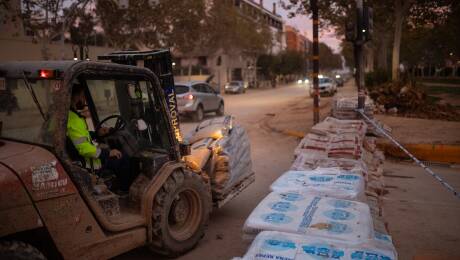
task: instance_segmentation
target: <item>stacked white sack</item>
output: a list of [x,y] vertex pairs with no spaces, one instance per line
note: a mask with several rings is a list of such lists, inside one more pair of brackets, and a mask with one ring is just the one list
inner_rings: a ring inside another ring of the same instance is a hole
[[248,177],[255,174],[252,169],[252,164],[250,152],[250,143],[246,131],[240,126],[235,123],[227,135],[222,138],[217,140],[212,146],[213,152],[217,154],[216,169],[211,176],[213,195],[217,197],[224,197],[236,185]]
[[391,260],[396,260],[397,256],[396,251],[391,247],[387,248],[385,244],[377,240],[372,239],[363,243],[355,244],[351,244],[347,242],[312,236],[303,236],[281,232],[265,231],[259,234],[253,242],[242,260],[249,260],[276,259],[283,260],[303,260],[332,259],[353,260],[362,259]]
[[341,120],[331,117],[327,117],[325,120],[316,125],[312,127],[313,130],[320,131],[324,131],[335,134],[347,134],[349,133],[356,134],[362,138],[365,136],[367,130],[367,126],[365,122],[361,120]]
[[362,152],[362,138],[357,134],[350,133],[336,134],[331,133],[327,132],[321,132],[317,131],[308,134],[303,138],[293,153],[297,156],[301,154],[314,154],[318,157],[330,157],[339,158],[360,159]]
[[366,164],[362,160],[358,160],[339,158],[333,158],[317,157],[310,154],[301,154],[297,156],[291,167],[291,170],[313,170],[319,168],[338,168],[344,171],[349,171],[366,176],[368,170]]
[[365,204],[360,202],[322,197],[308,194],[289,192],[284,193],[272,192],[262,200],[249,216],[244,225],[243,229],[244,237],[250,239],[262,231],[278,231],[308,235],[351,242],[352,243],[359,243],[371,239],[374,235],[369,207]]
[[[359,119],[362,117],[355,111],[358,106],[358,97],[341,97],[337,96],[333,99],[332,112],[332,116],[339,119],[344,120],[350,120]],[[365,106],[364,107],[364,111],[367,116],[372,118],[373,116],[374,105],[373,100],[366,96]]]
[[363,175],[349,171],[345,171],[338,168],[316,168],[315,170],[293,171],[288,171],[278,178],[270,187],[272,191],[279,192],[285,192],[292,191],[302,193],[310,193],[316,195],[341,199],[345,199],[361,201],[365,201],[365,196],[364,191],[365,187]]

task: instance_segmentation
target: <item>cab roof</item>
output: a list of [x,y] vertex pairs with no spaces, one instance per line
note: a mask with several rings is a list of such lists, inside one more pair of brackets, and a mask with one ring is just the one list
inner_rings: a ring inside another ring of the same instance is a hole
[[24,71],[28,77],[33,78],[37,78],[39,70],[47,69],[52,70],[58,70],[64,72],[66,71],[75,64],[82,62],[83,61],[13,61],[9,62],[4,62],[0,63],[0,72],[2,76],[10,78],[22,78]]
[[59,73],[64,73],[73,67],[77,65],[80,67],[80,65],[87,65],[92,67],[103,66],[107,68],[118,69],[126,69],[127,67],[133,70],[144,70],[143,68],[139,68],[134,66],[127,65],[123,65],[112,63],[104,62],[82,61],[65,60],[67,61],[20,61],[4,62],[0,63],[0,77],[13,78],[22,78],[24,72],[27,77],[32,79],[39,78],[39,70],[50,70],[59,71]]

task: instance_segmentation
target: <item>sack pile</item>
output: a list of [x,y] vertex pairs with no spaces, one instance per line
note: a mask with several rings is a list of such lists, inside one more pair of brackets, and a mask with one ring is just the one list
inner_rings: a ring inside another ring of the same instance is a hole
[[309,235],[300,235],[283,232],[269,231],[263,231],[257,237],[252,244],[244,257],[239,259],[249,260],[256,259],[288,259],[292,260],[325,259],[376,259],[380,260],[397,259],[397,255],[392,246],[391,240],[387,237],[382,237],[376,238],[365,243],[352,244],[336,240]]
[[209,175],[213,195],[213,199],[218,200],[224,199],[232,190],[236,186],[242,182],[247,178],[255,176],[254,175],[250,153],[250,143],[246,131],[239,125],[234,123],[230,116],[215,118],[203,121],[196,128],[186,139],[192,144],[191,149],[191,155],[184,157],[185,161],[189,167],[197,171],[204,171]]
[[[358,97],[345,97],[337,96],[333,98],[332,111],[332,117],[342,120],[356,120],[361,118],[355,110],[358,106]],[[374,103],[370,97],[366,97],[364,107],[364,112],[368,117],[373,118]]]
[[339,123],[340,120],[328,117],[326,120],[314,126],[310,132],[300,142],[294,153],[297,156],[301,154],[308,154],[314,157],[342,158],[355,159],[360,159],[362,156],[362,143],[368,126],[363,122],[359,120],[347,120]]
[[[248,217],[243,228],[244,238],[249,239],[256,237],[243,259],[397,259],[397,254],[383,218],[382,197],[384,193],[383,170],[384,154],[376,148],[376,138],[367,136],[369,129],[363,120],[353,120],[351,116],[345,120],[329,117],[313,127],[311,132],[302,139],[295,151],[295,159],[290,170],[281,175],[270,187],[272,192],[265,197]],[[348,103],[341,99],[338,107],[347,107]]]
[[246,178],[254,174],[252,168],[252,164],[250,152],[250,145],[248,137],[245,130],[240,125],[233,125],[233,128],[229,131],[228,135],[218,140],[211,146],[216,159],[215,169],[210,176],[213,195],[213,197],[220,199],[230,192],[233,187],[241,182]]

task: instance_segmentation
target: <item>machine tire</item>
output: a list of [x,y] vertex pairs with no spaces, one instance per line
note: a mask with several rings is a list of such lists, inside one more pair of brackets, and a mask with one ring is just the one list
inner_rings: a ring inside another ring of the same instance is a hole
[[29,244],[23,242],[17,241],[0,241],[0,259],[23,260],[46,260],[47,258],[36,248]]
[[202,105],[199,105],[197,108],[197,109],[193,115],[192,116],[193,121],[198,122],[202,121],[204,117],[204,111]]
[[170,257],[176,257],[181,255],[194,248],[199,241],[203,236],[209,217],[210,212],[212,208],[211,199],[211,195],[209,187],[205,184],[200,176],[194,173],[190,172],[175,171],[167,180],[155,196],[152,215],[152,221],[153,241],[150,246],[150,249],[155,252]]
[[218,109],[216,111],[216,115],[219,116],[223,116],[225,112],[225,110],[224,103],[222,102],[220,102]]

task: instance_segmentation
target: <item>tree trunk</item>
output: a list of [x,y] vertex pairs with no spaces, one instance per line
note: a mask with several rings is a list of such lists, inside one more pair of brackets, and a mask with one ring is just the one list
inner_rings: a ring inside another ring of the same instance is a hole
[[377,52],[377,65],[379,69],[386,71],[388,70],[388,38],[386,37],[382,37],[380,44],[378,49],[374,50]]
[[399,78],[399,73],[400,53],[400,48],[402,32],[403,18],[403,13],[401,9],[401,0],[395,0],[395,27],[393,43],[392,60],[392,80],[396,82]]
[[188,81],[191,81],[192,71],[192,59],[190,56],[188,64]]
[[395,6],[394,4],[395,10],[395,27],[393,43],[392,62],[392,80],[395,81],[399,79],[400,50],[401,42],[403,25],[405,16],[410,7],[414,0],[394,0]]

